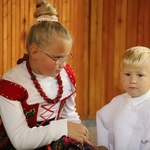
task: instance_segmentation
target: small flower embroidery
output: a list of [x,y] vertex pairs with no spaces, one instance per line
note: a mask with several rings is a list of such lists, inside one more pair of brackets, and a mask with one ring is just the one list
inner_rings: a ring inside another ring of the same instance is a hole
[[8,141],[8,137],[6,133],[3,133],[0,138],[0,143],[5,143],[6,141],[7,139]]
[[35,109],[32,109],[27,112],[26,113],[26,117],[29,118],[34,117],[35,111]]

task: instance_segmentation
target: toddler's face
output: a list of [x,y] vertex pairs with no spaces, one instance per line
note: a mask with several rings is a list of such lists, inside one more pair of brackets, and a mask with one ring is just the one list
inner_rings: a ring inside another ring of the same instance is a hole
[[121,79],[124,90],[132,97],[137,97],[142,95],[146,93],[150,88],[150,60],[149,62],[148,60],[144,62],[141,66],[137,66],[129,65],[123,63],[122,65],[121,72]]

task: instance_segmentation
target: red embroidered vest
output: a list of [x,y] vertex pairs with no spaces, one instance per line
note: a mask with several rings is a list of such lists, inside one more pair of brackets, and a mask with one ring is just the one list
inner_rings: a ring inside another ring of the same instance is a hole
[[[3,78],[0,82],[0,95],[4,97],[13,101],[13,100],[17,100],[21,102],[22,104],[22,105],[26,119],[28,123],[29,127],[32,127],[36,125],[37,119],[37,115],[39,104],[29,105],[26,102],[28,98],[28,94],[26,89],[21,86],[7,80],[3,80]],[[76,82],[74,73],[72,69],[69,65],[66,65],[65,69],[71,81],[75,88],[76,90]],[[61,100],[61,104],[59,110],[58,115],[60,115],[60,111],[62,107],[65,102],[71,95],[75,93],[76,92],[74,92],[63,100]],[[57,116],[57,119],[59,119],[59,116]],[[7,90],[10,88],[12,90]]]

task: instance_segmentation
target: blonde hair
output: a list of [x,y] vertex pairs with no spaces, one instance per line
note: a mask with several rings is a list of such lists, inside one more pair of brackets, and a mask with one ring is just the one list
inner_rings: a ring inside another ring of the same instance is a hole
[[[57,38],[61,38],[69,40],[73,41],[72,40],[72,39],[69,32],[68,32],[66,28],[57,21],[54,20],[40,19],[42,21],[36,21],[36,23],[32,26],[30,30],[27,38],[26,49],[29,50],[31,45],[34,44],[35,44],[39,47],[45,47],[51,44],[51,42],[54,42],[54,39]],[[46,2],[46,0],[36,0],[36,7],[34,15],[35,20],[36,19],[43,16],[43,18],[46,16],[54,17],[56,18],[58,14],[56,8],[54,8],[51,4]]]
[[122,63],[124,63],[128,65],[138,66],[142,64],[144,61],[145,63],[145,60],[149,59],[150,61],[150,49],[146,47],[140,46],[134,46],[136,47],[131,47],[131,48],[126,50],[124,54],[122,56]]

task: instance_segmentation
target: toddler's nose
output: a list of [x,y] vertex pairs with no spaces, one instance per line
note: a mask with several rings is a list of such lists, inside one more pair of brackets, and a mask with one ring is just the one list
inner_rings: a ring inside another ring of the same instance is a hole
[[136,81],[135,80],[131,80],[130,83],[132,84],[136,84]]

